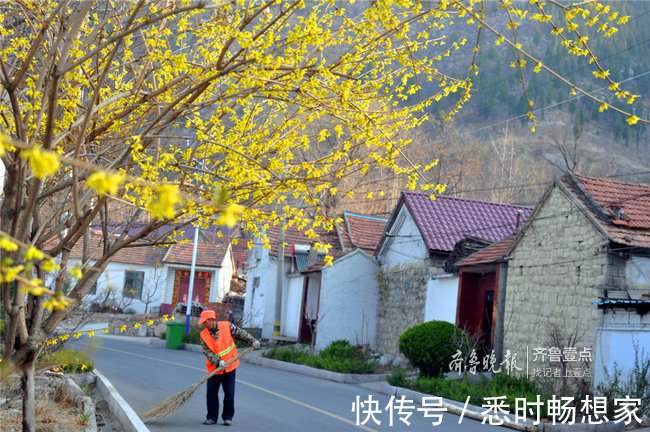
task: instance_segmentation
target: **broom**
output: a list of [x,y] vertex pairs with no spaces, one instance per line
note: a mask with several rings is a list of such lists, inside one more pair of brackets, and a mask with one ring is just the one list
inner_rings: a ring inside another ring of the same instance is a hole
[[253,347],[249,347],[240,353],[234,358],[225,363],[224,367],[220,367],[203,377],[199,382],[180,392],[139,414],[139,416],[144,423],[163,419],[175,413],[183,404],[187,402],[198,388],[210,378],[233,362],[239,359],[255,349]]

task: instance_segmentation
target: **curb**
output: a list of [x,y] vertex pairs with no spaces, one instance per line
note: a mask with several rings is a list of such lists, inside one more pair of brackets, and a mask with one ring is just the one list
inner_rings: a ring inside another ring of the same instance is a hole
[[96,369],[93,372],[97,378],[96,383],[98,389],[105,401],[106,401],[111,412],[118,420],[126,432],[149,432],[149,430],[128,403],[121,396],[107,378]]

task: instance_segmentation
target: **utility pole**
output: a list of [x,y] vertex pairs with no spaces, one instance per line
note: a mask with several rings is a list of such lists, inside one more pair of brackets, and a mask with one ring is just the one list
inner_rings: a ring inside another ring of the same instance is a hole
[[199,227],[197,224],[194,231],[194,240],[190,273],[190,277],[188,289],[188,295],[186,311],[186,320],[185,333],[189,333],[192,300],[195,272],[197,249],[199,238]]
[[285,231],[281,225],[279,233],[278,258],[276,286],[275,308],[273,332],[273,336],[280,336],[281,328],[282,299],[282,295],[284,272],[284,247]]

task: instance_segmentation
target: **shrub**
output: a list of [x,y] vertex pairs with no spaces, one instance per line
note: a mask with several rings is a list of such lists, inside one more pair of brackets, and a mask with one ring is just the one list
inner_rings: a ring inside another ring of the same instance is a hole
[[192,344],[200,344],[201,342],[200,334],[204,327],[196,325],[194,326],[190,326],[188,333],[184,333],[182,341],[183,343]]
[[461,343],[467,347],[468,343],[462,343],[469,338],[462,330],[445,321],[430,321],[410,328],[401,335],[399,341],[399,350],[413,365],[419,369],[421,375],[429,377],[436,377],[449,370],[449,364]]
[[334,341],[320,353],[320,357],[324,358],[337,359],[353,359],[358,358],[360,353],[357,347],[351,346],[347,340],[338,340]]
[[639,408],[639,412],[644,415],[650,415],[650,353],[647,353],[644,348],[639,347],[638,343],[634,341],[633,345],[635,353],[634,360],[634,364],[631,370],[623,372],[618,364],[614,363],[612,374],[605,367],[605,379],[599,384],[596,389],[599,394],[606,397],[608,405],[608,414],[613,417],[615,408],[614,401],[618,398],[631,397],[641,399],[641,405]]
[[89,360],[88,356],[84,352],[68,348],[63,348],[51,353],[45,353],[40,356],[38,361],[41,362],[54,365],[61,365],[62,371],[70,373],[80,373],[92,371],[94,368],[94,362]]
[[302,364],[321,369],[344,373],[374,373],[378,363],[368,360],[368,355],[359,347],[351,346],[349,342],[344,340],[339,340],[332,343],[317,355],[312,355],[307,347],[301,346],[277,346],[262,353],[264,357],[292,363]]

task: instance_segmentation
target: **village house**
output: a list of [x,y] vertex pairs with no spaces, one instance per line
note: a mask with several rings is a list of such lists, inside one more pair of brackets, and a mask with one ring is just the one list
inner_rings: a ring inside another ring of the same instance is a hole
[[[187,302],[193,251],[193,228],[186,235],[188,242],[161,247],[154,247],[149,244],[123,248],[115,254],[93,288],[84,299],[85,308],[127,311],[135,313],[171,313],[178,304]],[[220,302],[229,291],[234,269],[230,241],[231,231],[219,237],[215,232],[200,231],[199,240],[197,244],[192,299],[201,303]],[[88,236],[89,240],[88,255],[90,264],[94,263],[103,246],[103,238],[100,231],[91,229]],[[81,264],[84,242],[82,238],[71,251],[70,262],[72,266]],[[117,234],[110,234],[109,239],[114,239]]]
[[458,302],[455,321],[456,326],[464,330],[474,338],[480,345],[480,354],[484,356],[493,352],[497,362],[501,362],[503,358],[503,326],[506,283],[508,264],[505,254],[518,232],[519,226],[517,231],[503,239],[463,259],[455,264],[459,273]]
[[485,245],[501,240],[511,234],[532,212],[531,207],[443,196],[439,196],[432,200],[429,195],[404,191],[388,222],[376,251],[376,257],[381,265],[379,287],[380,295],[377,322],[377,347],[386,362],[400,361],[398,342],[401,334],[410,327],[430,320],[442,320],[455,323],[458,299],[458,276],[453,269],[453,263],[463,257],[456,254],[459,242],[466,242],[471,238]]
[[503,310],[498,311],[503,317],[503,349],[519,355],[520,367],[533,376],[560,373],[565,377],[581,379],[593,386],[605,378],[605,370],[612,371],[615,362],[622,370],[631,370],[635,357],[635,349],[650,346],[650,241],[650,185],[627,183],[568,174],[555,180],[546,192],[527,223],[508,246],[503,256],[509,262],[504,290],[499,286],[499,296],[504,298]]
[[[312,344],[320,350],[334,340],[345,339],[351,342],[373,346],[375,341],[376,315],[378,294],[376,276],[378,264],[369,252],[374,250],[383,230],[386,219],[346,212],[342,216],[343,223],[337,224],[332,232],[320,232],[320,239],[311,239],[292,227],[285,228],[283,236],[284,248],[280,265],[278,258],[281,243],[279,227],[270,227],[266,233],[270,248],[265,248],[259,241],[249,253],[246,297],[244,309],[244,320],[251,327],[261,327],[263,338],[288,340]],[[325,266],[323,261],[324,255],[313,248],[315,241],[332,245],[330,252],[334,258],[331,266]],[[276,304],[277,292],[280,297],[279,325],[277,321]],[[282,288],[277,290],[280,272]]]

